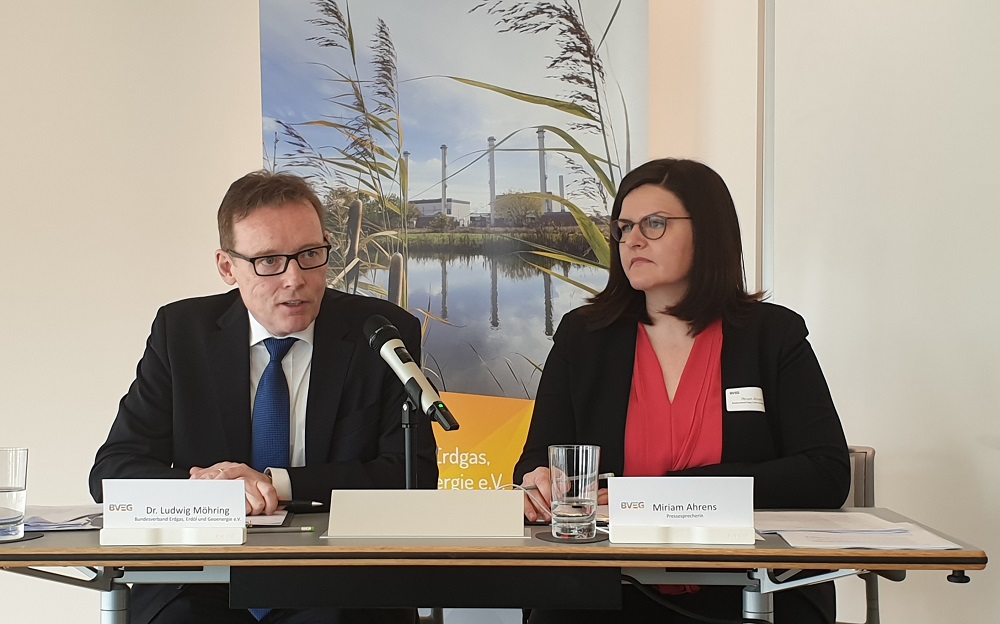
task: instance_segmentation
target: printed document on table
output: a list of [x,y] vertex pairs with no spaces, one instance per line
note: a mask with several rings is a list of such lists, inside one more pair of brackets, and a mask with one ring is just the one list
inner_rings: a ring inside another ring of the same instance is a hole
[[871,531],[851,532],[847,533],[839,532],[778,531],[778,534],[791,546],[797,548],[816,548],[849,549],[860,548],[898,550],[918,549],[922,550],[937,549],[959,549],[959,546],[921,527],[908,523],[898,523],[904,532],[894,532],[890,533]]
[[860,532],[902,533],[907,531],[902,525],[885,520],[873,514],[861,512],[815,511],[758,511],[754,513],[755,527],[758,533],[782,533],[796,531],[821,532],[827,533]]
[[102,505],[98,504],[88,504],[90,505],[63,506],[27,505],[25,512],[25,531],[51,531],[100,529],[103,509]]
[[281,509],[270,515],[247,516],[247,527],[273,526],[281,526],[284,524],[289,513],[287,510]]

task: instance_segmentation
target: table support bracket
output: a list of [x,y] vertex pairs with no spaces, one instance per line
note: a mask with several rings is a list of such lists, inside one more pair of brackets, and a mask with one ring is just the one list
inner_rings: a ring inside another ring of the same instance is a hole
[[849,569],[839,570],[793,579],[801,570],[788,570],[776,576],[772,570],[761,568],[750,572],[749,577],[758,581],[759,592],[763,594],[830,581],[835,579],[863,574],[868,571],[860,569]]
[[793,579],[801,570],[789,570],[776,575],[771,569],[759,568],[749,572],[747,577],[750,581],[743,590],[743,617],[761,620],[768,622],[774,622],[773,604],[773,593],[779,591],[833,580],[839,578],[863,574],[865,570],[851,569],[839,570]]
[[119,568],[107,567],[77,567],[76,569],[88,575],[94,575],[89,578],[80,578],[34,568],[5,568],[6,571],[22,575],[73,586],[107,592],[111,591],[116,579],[123,577],[123,570]]

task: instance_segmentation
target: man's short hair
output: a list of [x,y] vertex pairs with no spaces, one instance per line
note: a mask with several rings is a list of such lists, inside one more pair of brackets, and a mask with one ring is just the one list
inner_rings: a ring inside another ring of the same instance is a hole
[[318,197],[308,183],[301,177],[288,173],[259,170],[248,174],[233,182],[224,197],[218,211],[218,223],[220,248],[224,250],[232,250],[235,243],[234,225],[247,217],[257,209],[264,207],[303,203],[310,205],[316,210],[322,228],[325,211]]

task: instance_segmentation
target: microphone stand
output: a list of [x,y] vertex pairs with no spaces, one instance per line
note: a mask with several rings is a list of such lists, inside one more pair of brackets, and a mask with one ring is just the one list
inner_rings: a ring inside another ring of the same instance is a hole
[[408,396],[402,406],[402,425],[404,436],[405,488],[409,490],[417,488],[416,472],[414,466],[413,435],[413,428],[419,425],[420,410]]
[[402,407],[402,427],[404,431],[404,459],[406,479],[406,489],[416,489],[417,485],[416,471],[414,465],[413,434],[412,429],[420,425],[421,418],[427,420],[427,426],[431,426],[430,419],[433,418],[446,432],[459,428],[459,424],[444,404],[439,401],[431,406],[429,414],[425,414],[419,407],[422,395],[422,390],[419,383],[416,379],[410,379],[404,386],[406,397]]

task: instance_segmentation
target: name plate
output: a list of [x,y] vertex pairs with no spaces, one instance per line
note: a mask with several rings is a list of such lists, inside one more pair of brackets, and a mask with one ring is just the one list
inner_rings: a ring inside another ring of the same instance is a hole
[[324,538],[358,537],[524,537],[523,512],[523,493],[516,490],[334,490],[331,494],[329,525]]
[[100,544],[105,545],[207,545],[240,544],[246,542],[246,519],[244,485],[242,481],[232,480],[145,479],[105,479],[103,483],[103,527],[100,534]]
[[755,540],[753,517],[753,477],[625,477],[608,479],[610,542],[622,543],[754,544]]

